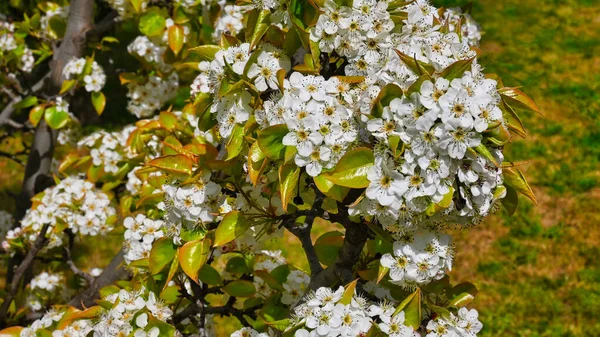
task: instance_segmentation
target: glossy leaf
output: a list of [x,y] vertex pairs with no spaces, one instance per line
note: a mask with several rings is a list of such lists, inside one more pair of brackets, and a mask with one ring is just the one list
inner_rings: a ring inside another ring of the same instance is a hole
[[262,10],[258,15],[254,29],[252,33],[252,36],[250,40],[250,50],[253,50],[254,48],[259,42],[262,38],[270,26],[270,20],[271,10]]
[[245,280],[237,280],[229,283],[222,288],[224,292],[231,296],[238,297],[250,297],[256,293],[256,289],[253,283],[249,281]]
[[338,162],[333,172],[321,174],[327,179],[337,185],[352,188],[365,188],[369,186],[369,182],[366,175],[373,165],[374,163],[374,156],[372,151],[367,148],[361,147],[348,152]]
[[215,55],[220,49],[221,51],[221,47],[216,45],[203,45],[189,49],[189,51],[200,56],[201,60],[206,61],[210,61],[214,60]]
[[517,191],[513,188],[509,186],[505,186],[506,192],[506,196],[501,200],[502,204],[507,211],[510,216],[512,216],[516,211],[518,204],[518,195]]
[[536,204],[538,203],[532,190],[521,171],[515,168],[503,168],[502,172],[504,179],[504,184],[513,188],[518,192],[522,194],[528,198]]
[[216,229],[214,246],[217,247],[224,245],[232,241],[236,238],[242,235],[251,225],[251,224],[240,212],[236,211],[231,211],[225,215],[223,219]]
[[452,288],[450,298],[449,296],[449,301],[448,305],[455,307],[461,307],[465,306],[472,301],[478,292],[478,289],[471,283],[466,282],[457,285]]
[[430,65],[423,62],[416,60],[415,56],[410,56],[399,51],[400,50],[395,50],[396,54],[400,57],[401,61],[412,71],[418,76],[422,75],[426,73],[430,75],[436,70]]
[[541,113],[539,108],[535,102],[528,96],[523,92],[517,88],[506,87],[499,89],[499,91],[503,97],[503,98],[512,108],[517,109],[522,109],[531,111]]
[[183,46],[184,42],[184,30],[182,26],[175,24],[169,27],[168,34],[168,41],[169,47],[175,55],[179,54]]
[[36,127],[41,119],[44,115],[45,107],[47,106],[43,105],[38,105],[30,110],[29,116],[29,120],[32,124],[35,128]]
[[440,76],[450,81],[456,78],[462,77],[466,70],[470,70],[475,57],[469,59],[456,61],[440,72]]
[[70,90],[74,87],[77,82],[77,80],[75,79],[72,79],[68,80],[64,80],[61,86],[61,88],[59,92],[59,95],[62,95]]
[[279,190],[283,208],[285,212],[287,212],[287,208],[290,201],[296,195],[298,186],[298,182],[300,175],[300,168],[293,164],[289,164],[280,166],[278,171],[279,175]]
[[339,303],[344,304],[342,305],[347,305],[351,304],[353,296],[354,296],[356,287],[358,280],[359,279],[356,279],[345,286],[345,289],[341,299],[340,299]]
[[418,329],[421,323],[422,318],[421,297],[421,291],[418,287],[417,290],[411,294],[404,300],[399,304],[395,311],[394,315],[400,313],[398,312],[404,311],[405,315],[405,320],[404,324],[408,326],[412,326],[414,329]]
[[381,117],[385,106],[389,106],[390,102],[394,99],[403,97],[404,93],[400,87],[395,84],[391,83],[384,86],[376,98],[373,102],[373,107],[370,113],[375,117]]
[[204,239],[191,241],[182,246],[179,250],[179,259],[180,265],[185,274],[189,276],[193,280],[198,284],[198,275],[201,268],[208,258],[211,248],[211,240],[205,237]]
[[153,243],[149,258],[149,269],[151,274],[154,275],[160,273],[166,266],[171,264],[172,260],[176,258],[177,248],[173,243],[173,240],[170,238],[161,238]]
[[102,114],[105,108],[106,103],[106,99],[105,95],[101,92],[92,92],[91,95],[91,101],[98,115]]
[[344,241],[344,234],[338,231],[332,231],[326,233],[322,235],[315,241],[314,246],[316,252],[320,262],[325,265],[328,266],[333,264],[337,258],[338,253],[342,246]]
[[155,36],[159,35],[163,33],[166,26],[166,20],[158,11],[154,10],[152,11],[148,11],[143,14],[140,18],[138,29],[145,35],[148,36]]
[[326,179],[324,176],[320,175],[321,176],[314,177],[313,180],[318,189],[325,195],[330,198],[334,200],[342,202],[350,190],[348,187],[344,187],[336,185],[332,182]]
[[175,155],[170,155],[159,157],[148,162],[147,166],[155,167],[163,171],[167,172],[176,176],[180,178],[184,178],[191,175],[194,162],[193,160],[186,156],[181,154]]
[[223,284],[223,281],[221,277],[219,272],[209,264],[204,264],[201,268],[199,272],[199,280],[206,284],[214,286],[218,286]]
[[284,157],[286,146],[282,142],[283,138],[289,131],[286,125],[280,124],[282,125],[277,125],[271,126],[263,130],[259,131],[257,139],[258,144],[264,154],[269,158],[275,160],[281,159]]
[[47,124],[53,129],[59,129],[65,126],[70,120],[68,113],[62,110],[58,110],[56,106],[52,106],[47,108],[44,112],[44,118]]

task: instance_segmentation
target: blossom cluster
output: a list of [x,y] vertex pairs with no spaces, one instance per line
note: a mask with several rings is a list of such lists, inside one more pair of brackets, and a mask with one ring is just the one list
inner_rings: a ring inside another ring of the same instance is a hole
[[[23,328],[20,332],[19,337],[38,337],[37,331],[49,328],[59,322],[64,315],[65,311],[54,310],[50,310],[40,318],[31,323],[30,326]],[[84,336],[88,333],[81,335],[72,335],[75,337]]]
[[460,29],[462,39],[466,41],[470,46],[478,46],[480,42],[482,33],[480,25],[474,20],[472,16],[468,13],[463,12],[461,8],[457,7],[445,9],[444,15],[444,19],[449,22],[448,28],[452,32],[456,31]]
[[[283,290],[281,293],[281,303],[288,305],[293,305],[297,303],[307,291],[310,280],[310,276],[303,271],[294,269],[290,271],[283,285]],[[277,267],[285,265],[287,262],[285,258],[281,255],[281,251],[268,251],[264,250],[256,256],[257,261],[254,266],[254,270],[263,270],[271,272]],[[254,284],[258,294],[267,298],[275,292],[263,279],[258,276],[254,276]]]
[[426,230],[418,230],[418,232],[410,235],[404,235],[399,241],[395,241],[393,245],[393,254],[387,253],[383,255],[380,261],[381,265],[390,269],[389,275],[392,283],[398,284],[407,287],[418,285],[424,285],[432,281],[441,279],[452,267],[453,250],[451,244],[451,240],[449,235],[442,233],[437,233]]
[[482,329],[483,325],[478,319],[478,312],[474,309],[470,310],[464,307],[459,309],[457,315],[450,313],[450,317],[439,316],[435,319],[429,321],[426,327],[428,333],[427,333],[426,337],[449,337],[460,336],[471,337],[476,336],[478,332]]
[[68,177],[56,185],[45,190],[43,195],[35,207],[28,210],[21,223],[21,227],[9,232],[7,239],[18,232],[18,237],[23,237],[26,242],[34,242],[44,224],[49,223],[49,242],[46,249],[62,246],[62,230],[53,230],[57,227],[70,230],[76,234],[95,236],[106,234],[112,230],[112,222],[116,215],[116,209],[111,205],[111,201],[106,193],[96,189],[92,183],[75,177]]
[[160,109],[177,91],[179,79],[177,73],[173,72],[166,78],[154,75],[150,75],[143,83],[131,82],[127,84],[128,91],[127,96],[129,99],[127,109],[138,118],[144,118],[152,116],[156,110]]
[[[128,138],[135,127],[131,126],[127,126],[120,131],[110,132],[102,130],[97,131],[81,139],[77,142],[77,146],[81,149],[88,149],[94,166],[101,166],[106,173],[116,173],[119,169],[118,163],[123,160],[131,158],[136,155],[130,148],[126,146]],[[156,144],[150,140],[148,144],[148,150],[153,149]]]
[[67,79],[81,79],[85,84],[86,91],[91,92],[98,92],[102,90],[106,81],[106,76],[104,71],[100,65],[95,61],[91,61],[90,72],[84,74],[84,72],[87,62],[90,62],[85,58],[73,58],[67,62],[63,69],[63,76]]
[[2,55],[4,59],[9,60],[8,53],[14,53],[16,57],[16,65],[19,70],[25,73],[29,73],[33,70],[35,59],[32,50],[28,48],[26,44],[22,41],[18,41],[15,37],[15,28],[14,24],[0,20],[0,55]]
[[152,318],[164,322],[171,318],[173,314],[172,310],[153,292],[143,289],[129,291],[122,289],[118,292],[107,296],[104,300],[113,303],[113,307],[102,314],[100,318],[95,324],[93,328],[94,336],[101,337],[107,337],[116,336],[120,334],[127,335],[133,334],[137,337],[158,337],[160,333],[159,328],[149,322]]
[[40,18],[40,26],[42,35],[44,39],[51,40],[60,40],[63,36],[57,36],[57,32],[54,31],[50,22],[54,20],[61,22],[66,23],[70,8],[69,6],[60,7],[54,3],[52,3],[44,14]]
[[149,257],[153,242],[158,239],[164,236],[163,227],[165,223],[161,220],[153,220],[142,214],[139,214],[134,217],[129,217],[125,218],[123,224],[126,229],[124,235],[124,258],[127,264],[137,260]]
[[[121,19],[126,19],[130,18],[134,16],[138,13],[134,7],[132,2],[128,0],[107,0],[107,2],[111,7],[117,11]],[[139,6],[141,12],[144,12],[146,9],[150,0],[140,0],[136,2]]]

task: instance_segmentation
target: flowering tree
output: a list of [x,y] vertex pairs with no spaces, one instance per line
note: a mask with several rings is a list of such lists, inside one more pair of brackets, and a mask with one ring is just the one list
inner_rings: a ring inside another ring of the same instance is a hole
[[[427,0],[254,0],[222,1],[72,0],[70,4],[39,1],[36,8],[12,8],[0,23],[1,80],[7,97],[0,118],[5,138],[32,133],[22,190],[14,217],[0,212],[0,220],[7,230],[2,247],[9,256],[6,291],[0,310],[1,336],[213,336],[216,317],[230,317],[243,326],[231,336],[476,336],[482,327],[476,310],[465,308],[478,291],[471,283],[452,285],[448,276],[456,249],[447,230],[476,225],[503,205],[512,215],[520,194],[536,201],[523,175],[502,153],[514,134],[527,134],[515,111],[539,109],[520,89],[507,87],[494,74],[485,74],[477,59],[480,30],[465,8],[435,8]],[[122,248],[107,266],[77,265],[75,246],[86,237],[109,236]],[[285,231],[299,240],[308,262],[306,270],[283,257]],[[101,125],[98,115],[116,124],[137,119],[136,123],[113,129],[85,128],[81,125]],[[27,152],[1,153],[17,161]],[[316,227],[327,232],[315,240],[310,235]]]

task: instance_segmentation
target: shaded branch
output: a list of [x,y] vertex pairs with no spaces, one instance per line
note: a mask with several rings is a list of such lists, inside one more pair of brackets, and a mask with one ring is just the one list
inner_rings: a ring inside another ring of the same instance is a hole
[[65,261],[74,274],[83,278],[91,285],[95,278],[91,275],[79,269],[72,260],[71,251],[74,241],[74,234],[69,230],[64,232],[66,232],[69,238],[69,242],[68,246],[63,246],[63,257]]
[[0,310],[0,325],[5,328],[6,324],[7,312],[18,290],[19,285],[25,273],[29,268],[33,262],[35,257],[40,250],[47,244],[48,240],[45,235],[51,223],[45,223],[41,230],[28,253],[16,270],[5,298]]
[[110,285],[119,280],[127,278],[129,274],[122,265],[124,261],[124,254],[121,249],[115,256],[101,274],[90,283],[89,287],[79,294],[68,303],[70,305],[82,309],[95,305],[95,300],[100,298],[99,290],[105,286]]

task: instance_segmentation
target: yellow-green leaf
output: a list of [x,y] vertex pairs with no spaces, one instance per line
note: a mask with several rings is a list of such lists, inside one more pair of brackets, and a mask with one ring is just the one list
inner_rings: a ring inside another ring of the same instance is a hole
[[208,258],[211,248],[211,240],[205,237],[204,239],[191,241],[182,246],[179,250],[179,259],[180,265],[185,274],[189,276],[193,280],[198,284],[198,275],[201,268]]
[[342,202],[350,190],[348,187],[344,187],[336,185],[321,175],[313,178],[314,183],[320,191],[328,197],[334,200]]
[[184,42],[184,30],[182,26],[176,24],[169,27],[168,34],[168,43],[170,48],[176,56],[180,52],[183,46]]
[[214,60],[214,57],[216,53],[222,48],[216,45],[202,45],[200,46],[189,49],[189,51],[194,53],[200,56],[201,59],[205,61],[210,61]]
[[293,164],[288,164],[286,165],[280,166],[278,171],[279,175],[279,190],[283,208],[286,213],[289,202],[293,198],[297,191],[298,184],[298,180],[300,176],[300,168]]
[[68,113],[62,110],[58,110],[56,106],[51,106],[44,111],[44,118],[47,124],[53,129],[59,129],[65,126],[70,120]]
[[173,259],[175,259],[177,251],[177,247],[173,243],[173,239],[164,237],[166,238],[161,238],[154,243],[150,252],[149,261],[149,269],[151,274],[154,275],[160,273],[166,266],[171,264]]
[[286,125],[281,124],[272,126],[271,126],[263,130],[259,131],[257,139],[258,144],[262,151],[267,157],[271,159],[276,160],[283,158],[285,153],[286,146],[281,142],[285,136],[289,131]]
[[338,162],[333,172],[321,174],[327,179],[337,185],[352,188],[365,188],[369,186],[369,181],[366,176],[368,172],[374,164],[374,156],[372,150],[362,147],[350,151],[343,156]]
[[504,184],[513,188],[518,192],[529,198],[531,200],[537,205],[537,201],[534,194],[532,190],[521,171],[515,168],[503,168],[502,172],[504,179]]
[[251,225],[251,224],[240,212],[236,211],[231,211],[225,215],[223,219],[216,229],[214,246],[216,247],[224,245],[232,241],[236,238],[242,235]]
[[91,94],[91,98],[92,104],[99,116],[100,115],[101,115],[105,108],[106,103],[106,99],[105,95],[101,92],[92,92]]
[[224,292],[231,296],[238,297],[250,297],[256,293],[256,289],[253,283],[249,281],[245,280],[237,280],[229,283],[222,288]]
[[184,178],[189,176],[192,172],[194,161],[190,158],[186,156],[181,154],[171,155],[156,158],[147,163],[148,166],[155,167],[163,171],[171,174],[179,178]]

